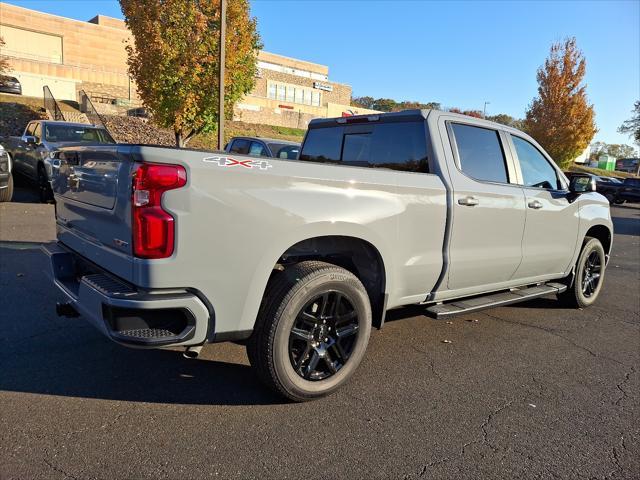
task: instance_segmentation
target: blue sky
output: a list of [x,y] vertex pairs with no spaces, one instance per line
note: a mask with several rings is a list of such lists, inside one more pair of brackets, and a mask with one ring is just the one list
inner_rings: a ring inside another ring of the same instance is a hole
[[[527,106],[536,93],[536,69],[543,63],[552,42],[574,35],[587,60],[587,93],[595,108],[599,131],[594,139],[614,143],[631,143],[629,137],[616,133],[617,127],[630,116],[634,101],[640,99],[640,1],[552,1],[440,2],[436,1],[368,0],[251,0],[252,12],[257,18],[265,50],[328,65],[331,80],[351,84],[355,96],[386,97],[401,100],[436,101],[445,106],[481,110],[485,101],[489,101],[488,114],[505,113],[517,117],[523,117]],[[114,0],[22,0],[8,3],[82,20],[87,20],[98,13],[122,18],[118,2]]]

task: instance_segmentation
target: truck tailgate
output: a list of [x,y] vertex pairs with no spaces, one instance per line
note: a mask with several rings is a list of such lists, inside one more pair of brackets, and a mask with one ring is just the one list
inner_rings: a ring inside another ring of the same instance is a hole
[[131,280],[133,267],[131,240],[131,172],[133,163],[130,159],[128,146],[93,146],[62,149],[55,158],[47,160],[47,169],[50,176],[56,203],[56,220],[58,239],[63,243],[88,259],[127,280]]

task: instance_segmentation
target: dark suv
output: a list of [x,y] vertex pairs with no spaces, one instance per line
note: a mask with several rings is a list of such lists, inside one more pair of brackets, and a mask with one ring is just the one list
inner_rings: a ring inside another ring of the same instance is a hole
[[636,203],[640,202],[640,178],[625,178],[623,182],[618,191],[618,194],[616,200],[619,200],[615,203],[620,203],[627,202]]
[[285,159],[297,159],[300,149],[300,143],[283,140],[254,137],[233,137],[225,147],[226,152],[259,157],[265,157]]

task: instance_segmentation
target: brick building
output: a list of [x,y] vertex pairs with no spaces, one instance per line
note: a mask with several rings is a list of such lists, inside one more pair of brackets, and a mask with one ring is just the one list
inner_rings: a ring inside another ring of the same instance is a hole
[[[128,74],[125,46],[131,35],[122,20],[99,15],[86,22],[71,19],[23,8],[0,2],[0,34],[6,43],[1,53],[9,58],[12,74],[21,82],[24,95],[41,96],[43,86],[48,85],[58,100],[78,100],[78,90],[84,89],[102,111],[116,111],[141,105],[134,85]],[[339,116],[355,113],[367,113],[372,111],[350,107],[351,86],[329,81],[329,70],[326,66],[261,51],[258,55],[258,68],[254,90],[236,105],[233,118],[247,122],[305,128],[310,118]]]

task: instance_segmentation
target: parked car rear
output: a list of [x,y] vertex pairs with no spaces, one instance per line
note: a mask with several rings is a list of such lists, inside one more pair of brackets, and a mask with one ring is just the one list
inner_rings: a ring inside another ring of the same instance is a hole
[[21,95],[22,91],[21,85],[18,79],[14,77],[10,76],[0,76],[0,92]]

